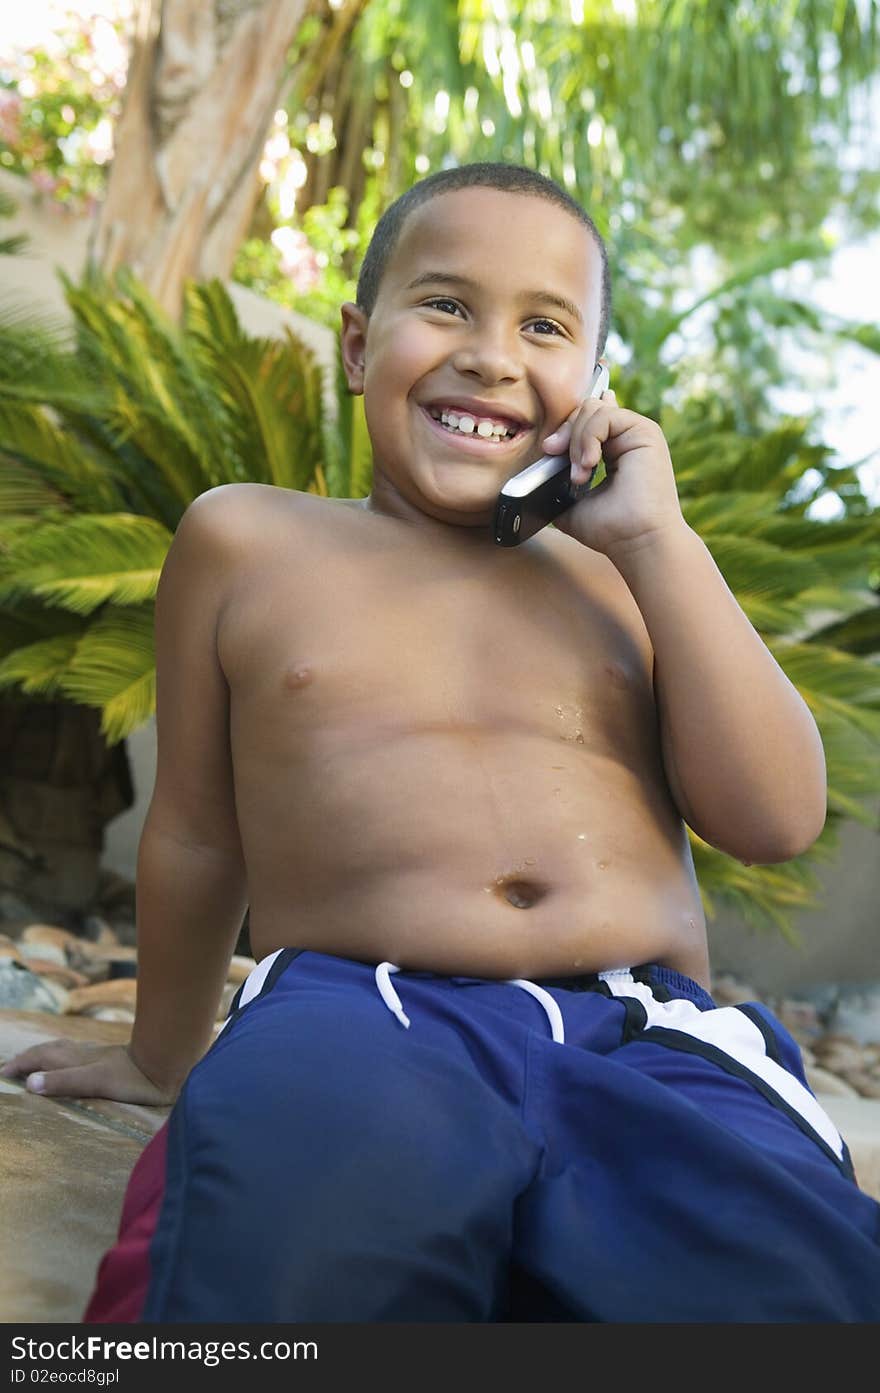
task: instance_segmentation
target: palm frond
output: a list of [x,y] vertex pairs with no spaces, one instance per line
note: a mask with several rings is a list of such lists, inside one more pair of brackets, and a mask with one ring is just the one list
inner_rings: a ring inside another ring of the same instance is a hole
[[0,399],[0,451],[41,479],[72,508],[94,511],[109,511],[122,505],[123,501],[107,462],[53,420],[38,404]]
[[[748,867],[716,850],[688,829],[695,870],[711,938],[711,922],[716,916],[716,898],[741,915],[745,923],[756,930],[777,929],[790,943],[797,944],[798,938],[790,920],[793,912],[814,907],[822,887],[821,882],[804,857],[778,865],[755,865]],[[826,856],[829,839],[825,838]]]
[[62,510],[68,502],[65,495],[56,487],[40,476],[38,471],[10,458],[0,454],[0,530],[11,515],[37,515],[52,510]]
[[20,533],[10,544],[0,567],[0,599],[7,601],[23,594],[40,598],[46,603],[86,614],[111,599],[119,604],[138,604],[155,596],[159,575],[173,535],[161,524],[152,519],[123,514],[70,517],[61,522],[50,522]]
[[49,609],[37,599],[25,598],[12,604],[0,605],[0,658],[4,658],[18,649],[47,638],[69,634],[79,637],[88,621],[67,611]]
[[17,647],[4,658],[0,659],[0,689],[16,688],[28,695],[55,696],[63,694],[62,679],[69,669],[76,652],[79,636],[74,633],[66,633]]
[[817,628],[806,641],[819,643],[852,653],[868,656],[880,653],[880,601],[871,594],[870,601],[842,619],[838,619]]
[[129,298],[118,296],[102,281],[93,279],[81,288],[66,282],[67,297],[76,322],[78,356],[91,380],[104,382],[105,402],[101,412],[117,449],[134,446],[133,467],[158,472],[167,493],[177,501],[178,517],[193,498],[215,485],[235,478],[225,466],[228,453],[225,413],[220,399],[181,340],[181,331],[163,317],[128,275],[120,277],[120,288]]
[[77,645],[75,654],[59,682],[62,691],[72,700],[101,708],[101,731],[109,745],[118,742],[147,721],[154,711],[156,694],[153,605],[121,608],[110,606],[92,623]]

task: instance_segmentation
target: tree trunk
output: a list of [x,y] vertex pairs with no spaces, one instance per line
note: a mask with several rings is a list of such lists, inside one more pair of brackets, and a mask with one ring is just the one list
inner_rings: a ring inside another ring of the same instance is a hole
[[259,165],[263,145],[287,80],[286,54],[309,5],[303,0],[140,0],[122,112],[115,131],[115,152],[106,196],[98,215],[90,247],[90,261],[109,274],[122,264],[132,268],[168,312],[178,315],[185,279],[225,278],[247,229],[260,188]]
[[[0,889],[38,914],[79,913],[97,904],[105,824],[132,805],[134,796],[125,743],[108,746],[100,732],[100,714],[96,709],[62,701],[37,701],[4,694],[0,706]],[[0,920],[4,919],[10,900],[0,903]]]

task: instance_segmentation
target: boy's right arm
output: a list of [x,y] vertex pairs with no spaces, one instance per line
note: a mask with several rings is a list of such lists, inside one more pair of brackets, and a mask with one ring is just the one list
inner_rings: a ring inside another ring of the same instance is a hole
[[6,1075],[43,1073],[44,1094],[112,1097],[126,1102],[172,1102],[188,1072],[210,1044],[219,1002],[248,902],[246,871],[235,810],[229,720],[229,691],[216,648],[217,625],[237,557],[246,554],[241,517],[250,500],[240,486],[224,486],[200,496],[184,513],[165,561],[156,598],[157,762],[155,788],[139,844],[136,885],[138,971],[136,1017],[129,1046],[102,1046],[55,1040],[23,1052],[4,1067]]

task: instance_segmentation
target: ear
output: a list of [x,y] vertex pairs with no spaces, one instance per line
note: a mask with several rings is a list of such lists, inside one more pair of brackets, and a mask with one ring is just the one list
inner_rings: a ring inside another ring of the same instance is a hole
[[341,333],[341,353],[344,370],[350,391],[356,395],[363,394],[366,341],[368,321],[364,312],[354,302],[344,302],[341,307],[342,324]]

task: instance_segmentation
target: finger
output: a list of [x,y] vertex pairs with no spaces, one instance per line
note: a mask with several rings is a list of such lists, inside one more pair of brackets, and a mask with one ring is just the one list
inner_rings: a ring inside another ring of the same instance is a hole
[[568,447],[572,431],[572,420],[566,420],[559,428],[543,439],[542,444],[550,454],[563,453]]
[[51,1070],[37,1071],[29,1074],[25,1081],[28,1091],[46,1096],[98,1097],[105,1096],[104,1090],[107,1085],[103,1078],[103,1072],[98,1065],[87,1065]]
[[602,460],[602,442],[607,436],[607,431],[601,430],[601,423],[595,421],[595,416],[585,423],[575,433],[570,446],[570,456],[572,464],[572,477],[580,482],[595,470]]
[[63,1039],[57,1039],[39,1043],[20,1052],[5,1063],[0,1070],[0,1074],[9,1077],[16,1077],[43,1068],[63,1065],[69,1052],[71,1042]]
[[577,405],[557,430],[544,438],[542,443],[550,448],[550,453],[559,453],[569,447],[574,432],[581,427],[583,421],[588,419],[601,404],[599,398],[588,398]]

